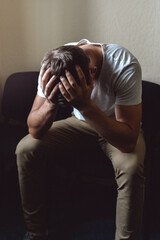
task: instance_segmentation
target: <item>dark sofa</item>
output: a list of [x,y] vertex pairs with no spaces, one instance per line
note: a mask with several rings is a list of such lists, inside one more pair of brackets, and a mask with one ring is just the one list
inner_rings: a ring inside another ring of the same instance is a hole
[[[20,139],[28,133],[26,122],[27,117],[32,105],[37,89],[38,72],[21,72],[12,74],[6,81],[2,102],[2,111],[4,120],[0,127],[0,168],[1,188],[6,196],[10,197],[10,191],[16,187],[18,192],[16,160],[15,152],[16,146]],[[160,208],[158,203],[160,199],[159,195],[160,191],[156,186],[160,179],[159,175],[160,167],[160,109],[159,105],[160,99],[160,85],[151,82],[143,81],[143,92],[142,99],[143,107],[142,122],[147,148],[147,152],[145,161],[146,181],[146,192],[144,212],[144,228],[143,239],[145,240],[149,239],[150,234],[154,217],[160,221],[160,213],[159,215]],[[101,160],[101,167],[98,163],[97,158],[104,158],[104,156],[99,156],[98,148],[94,156],[87,156],[87,158],[92,159],[92,169],[90,168],[90,164],[85,163],[80,170],[73,172],[63,171],[57,167],[57,176],[64,177],[74,178],[78,176],[78,179],[92,184],[107,185],[114,181],[114,176],[112,166],[106,166],[105,161]],[[71,115],[72,108],[68,107],[68,108],[59,110],[56,121],[57,120],[65,118]]]

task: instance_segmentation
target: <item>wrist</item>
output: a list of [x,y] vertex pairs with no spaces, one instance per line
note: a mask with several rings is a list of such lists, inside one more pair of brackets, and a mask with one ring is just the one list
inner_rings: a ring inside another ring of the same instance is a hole
[[45,104],[45,106],[48,110],[53,111],[58,108],[58,103],[55,103],[48,99],[46,99]]
[[93,110],[96,106],[94,102],[91,100],[91,101],[87,103],[87,104],[83,106],[78,108],[79,112],[83,115],[89,114],[88,113],[93,111]]

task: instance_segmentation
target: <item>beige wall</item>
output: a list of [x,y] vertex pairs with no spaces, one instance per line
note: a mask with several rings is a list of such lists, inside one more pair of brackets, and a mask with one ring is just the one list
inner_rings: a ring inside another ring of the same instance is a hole
[[142,66],[143,74],[143,78],[150,81],[160,83],[160,75],[159,71],[160,63],[160,13],[160,0],[69,0],[0,0],[0,102],[5,81],[8,75],[14,72],[22,71],[39,70],[41,60],[45,52],[52,48],[56,47],[70,41],[77,41],[82,38],[87,38],[92,41],[106,42],[111,43],[117,43],[126,47],[136,55]]
[[142,66],[143,74],[143,79],[150,81],[155,82],[160,84],[160,74],[159,70],[160,66],[160,0],[96,0],[87,1],[88,4],[92,2],[92,5],[90,9],[90,13],[87,17],[88,35],[92,40],[97,41],[100,39],[101,42],[117,43],[124,46],[134,53],[139,60]]

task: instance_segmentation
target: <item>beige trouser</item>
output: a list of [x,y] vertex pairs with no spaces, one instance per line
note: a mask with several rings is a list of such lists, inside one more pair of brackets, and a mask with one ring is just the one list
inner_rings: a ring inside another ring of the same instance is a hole
[[144,165],[145,145],[142,132],[140,132],[135,150],[131,153],[123,153],[108,143],[101,137],[85,122],[77,120],[74,116],[67,119],[55,122],[45,136],[41,140],[34,139],[29,135],[23,138],[18,145],[16,150],[20,189],[25,222],[30,231],[37,232],[46,228],[46,201],[45,197],[46,183],[46,174],[47,165],[50,164],[54,168],[54,163],[60,161],[66,165],[71,165],[70,162],[71,159],[76,161],[76,158],[80,156],[87,155],[87,151],[94,151],[96,145],[99,145],[108,158],[111,160],[115,173],[115,178],[117,182],[118,189],[117,187],[118,194],[117,198],[116,219],[116,234],[115,239],[118,240],[126,239],[131,240],[138,240],[140,235],[142,215],[143,210],[144,190],[145,183],[144,176]]

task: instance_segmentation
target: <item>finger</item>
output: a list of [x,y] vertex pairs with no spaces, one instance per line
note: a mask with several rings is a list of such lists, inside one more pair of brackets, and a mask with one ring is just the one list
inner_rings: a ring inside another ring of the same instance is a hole
[[[73,96],[74,94],[75,96],[75,88],[72,88],[72,87],[67,77],[67,80],[63,75],[62,77],[61,75],[60,80],[63,85],[63,86],[68,93],[68,94]],[[70,80],[72,83],[73,79],[72,78],[72,82],[70,78]],[[69,77],[69,72],[68,75]],[[74,86],[76,83],[75,81],[75,83]],[[70,76],[71,78],[71,75]],[[73,86],[73,83],[72,84]]]
[[53,87],[53,84],[54,86],[57,78],[54,74],[49,80],[46,85],[45,88],[44,93],[46,97],[49,95]]
[[53,89],[49,95],[48,98],[50,100],[53,102],[56,102],[57,101],[57,97],[59,90],[59,82]]
[[42,80],[42,85],[41,89],[42,87],[42,92],[44,92],[45,88],[49,78],[50,72],[51,74],[51,70],[52,69],[48,68],[43,75]]
[[70,96],[68,92],[66,90],[63,84],[62,83],[61,81],[59,84],[59,89],[64,98],[69,102],[70,100]]
[[65,70],[65,74],[68,81],[71,87],[76,90],[78,87],[78,85],[75,79],[71,73],[67,70]]
[[40,70],[40,77],[43,77],[44,72],[46,71],[43,65]]
[[86,85],[87,84],[85,75],[84,74],[80,66],[78,65],[75,66],[79,79],[80,83],[80,84],[82,87]]
[[90,75],[88,85],[89,85],[92,90],[95,84],[95,82],[94,77],[93,79]]

